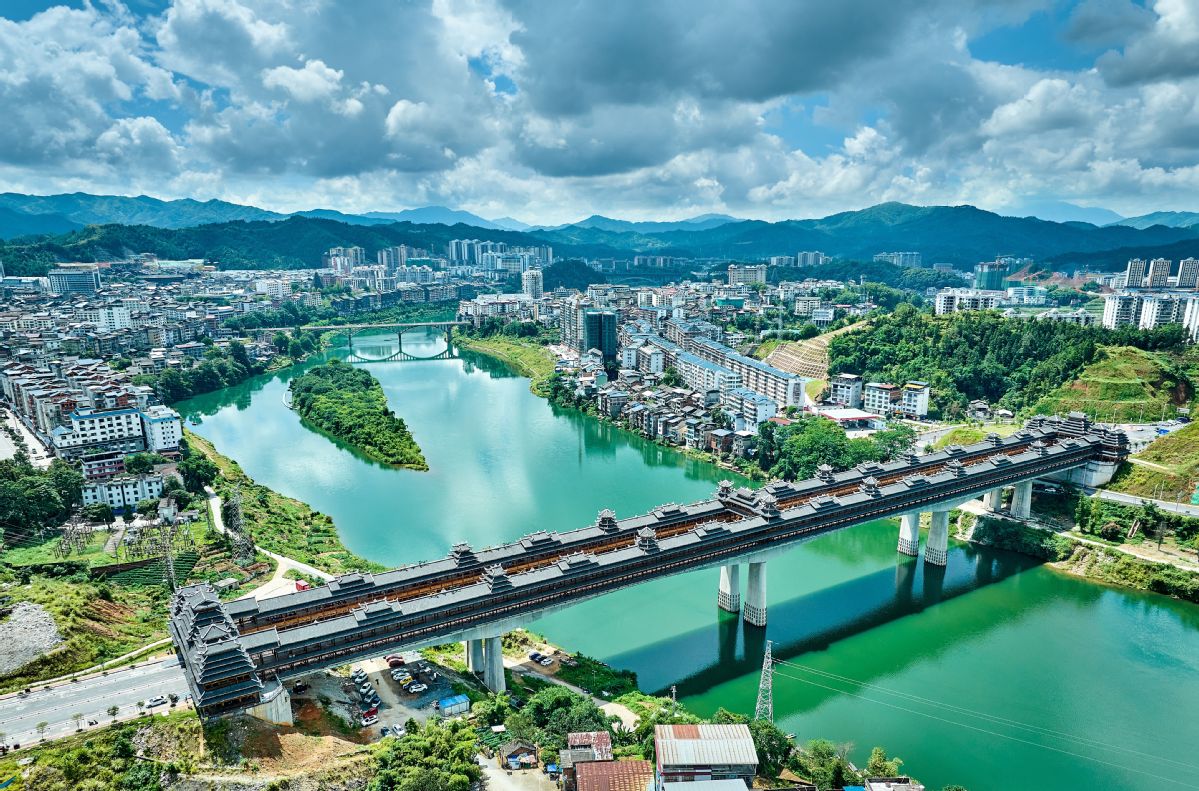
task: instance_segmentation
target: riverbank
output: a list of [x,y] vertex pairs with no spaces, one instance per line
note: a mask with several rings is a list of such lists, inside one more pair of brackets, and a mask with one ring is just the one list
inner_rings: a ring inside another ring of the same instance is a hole
[[393,467],[425,471],[430,467],[403,419],[396,416],[389,406],[380,383],[365,368],[356,368],[335,359],[312,368],[290,382],[291,405],[306,423],[354,447],[369,458]]
[[1016,552],[1048,561],[1051,567],[1072,575],[1107,584],[1166,595],[1199,605],[1199,574],[1164,562],[1157,562],[1139,557],[1115,547],[1107,547],[1063,533],[1011,520],[963,513],[957,522],[956,537],[964,541]]
[[549,394],[549,382],[555,371],[556,361],[553,354],[544,346],[503,337],[477,338],[455,333],[452,342],[458,347],[489,356],[506,363],[519,373],[531,380],[529,390],[535,394],[546,399]]
[[203,454],[218,467],[220,474],[213,485],[222,498],[229,498],[235,489],[239,491],[245,522],[249,527],[253,541],[264,549],[297,560],[334,575],[357,571],[384,571],[386,567],[350,552],[344,545],[331,518],[314,510],[304,502],[281,494],[255,481],[243,471],[238,463],[219,453],[211,443],[186,429],[185,436],[192,450]]

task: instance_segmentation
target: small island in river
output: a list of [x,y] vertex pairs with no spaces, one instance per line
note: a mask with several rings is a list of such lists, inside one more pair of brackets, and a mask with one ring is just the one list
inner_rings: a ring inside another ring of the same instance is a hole
[[393,466],[417,470],[428,470],[428,464],[405,422],[390,409],[380,384],[369,372],[336,359],[310,369],[290,382],[291,404],[305,422],[330,435],[347,443],[371,459]]

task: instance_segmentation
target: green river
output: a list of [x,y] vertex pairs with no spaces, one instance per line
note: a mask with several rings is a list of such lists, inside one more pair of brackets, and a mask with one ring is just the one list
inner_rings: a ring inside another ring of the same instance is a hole
[[[951,782],[978,791],[1021,789],[1199,789],[1199,607],[1162,597],[1106,587],[1058,573],[1020,555],[963,545],[952,546],[947,570],[935,572],[895,553],[896,525],[877,521],[798,546],[768,565],[769,626],[750,629],[716,608],[717,571],[694,572],[606,596],[542,618],[531,627],[558,643],[637,672],[643,690],[662,693],[675,684],[680,699],[703,716],[723,707],[752,714],[766,638],[774,642],[774,719],[799,739],[824,738],[852,744],[851,757],[861,766],[873,745],[882,745],[934,791]],[[429,473],[383,468],[305,427],[283,402],[290,370],[190,400],[179,409],[202,422],[191,427],[261,482],[333,516],[348,548],[378,562],[395,565],[442,556],[456,540],[483,547],[540,529],[564,529],[590,523],[604,506],[625,517],[664,502],[706,498],[728,473],[584,416],[556,409],[528,392],[528,381],[488,358],[464,352],[461,360],[370,364],[395,411],[406,420],[431,465]],[[436,338],[405,335],[405,351],[429,355],[442,347]],[[387,354],[387,339],[357,339],[360,353],[376,357]]]

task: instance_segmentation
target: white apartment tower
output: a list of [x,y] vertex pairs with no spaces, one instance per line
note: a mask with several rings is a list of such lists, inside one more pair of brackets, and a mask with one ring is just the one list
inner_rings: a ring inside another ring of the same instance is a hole
[[1167,287],[1172,267],[1172,261],[1162,258],[1156,258],[1151,261],[1149,265],[1148,276],[1148,288],[1153,289],[1163,289]]
[[522,289],[523,293],[534,299],[541,299],[544,295],[544,281],[542,269],[529,269],[521,274]]

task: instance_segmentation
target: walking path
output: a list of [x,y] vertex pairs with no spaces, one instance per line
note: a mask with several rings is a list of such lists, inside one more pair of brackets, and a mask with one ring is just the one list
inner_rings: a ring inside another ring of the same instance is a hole
[[[317,577],[327,582],[334,579],[334,575],[297,560],[270,551],[256,545],[256,550],[275,560],[277,564],[276,572],[272,579],[249,594],[261,599],[267,597],[259,594],[261,590],[271,585],[277,585],[277,580],[281,579],[284,572],[291,569]],[[226,533],[221,510],[221,500],[211,486],[206,486],[205,491],[207,495],[214,528],[220,533]]]

